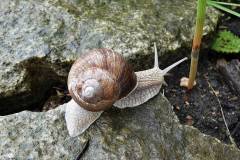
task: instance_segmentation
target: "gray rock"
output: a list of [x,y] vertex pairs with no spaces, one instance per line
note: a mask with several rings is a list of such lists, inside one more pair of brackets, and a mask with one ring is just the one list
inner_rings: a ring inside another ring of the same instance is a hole
[[83,149],[84,144],[89,140],[89,145],[82,158],[87,160],[114,159],[141,159],[190,160],[238,160],[240,156],[240,151],[236,148],[232,146],[224,144],[215,138],[201,133],[196,129],[192,127],[180,124],[169,102],[160,94],[145,104],[135,108],[124,109],[122,110],[115,108],[105,111],[101,117],[82,135],[74,138],[69,137],[66,128],[64,117],[64,105],[58,107],[45,113],[35,113],[26,111],[11,115],[0,117],[0,159],[6,160],[11,159],[43,159],[45,160],[52,159],[56,160],[61,159],[74,159]]
[[[159,0],[151,1],[145,0],[138,2],[133,0],[129,1],[87,1],[65,0],[4,0],[0,2],[0,58],[0,114],[4,114],[11,113],[25,109],[32,105],[40,102],[50,87],[56,83],[65,83],[70,64],[83,52],[88,49],[104,47],[111,48],[123,54],[126,58],[135,60],[134,67],[140,69],[139,66],[151,66],[152,56],[147,56],[152,54],[151,47],[155,41],[161,49],[161,54],[169,53],[173,53],[182,48],[190,48],[194,26],[196,5],[195,1],[189,0],[179,0],[171,1]],[[213,10],[209,10],[207,17],[204,33],[207,34],[214,30],[219,15]]]

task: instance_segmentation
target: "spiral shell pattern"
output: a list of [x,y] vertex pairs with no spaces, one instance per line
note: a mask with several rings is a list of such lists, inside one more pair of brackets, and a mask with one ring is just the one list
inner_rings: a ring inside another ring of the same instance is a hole
[[72,66],[68,76],[68,87],[70,94],[76,103],[78,103],[80,106],[89,111],[100,111],[105,110],[112,106],[115,101],[124,97],[134,89],[137,83],[136,76],[132,68],[125,60],[122,55],[119,54],[110,49],[93,49],[81,55],[77,61]]

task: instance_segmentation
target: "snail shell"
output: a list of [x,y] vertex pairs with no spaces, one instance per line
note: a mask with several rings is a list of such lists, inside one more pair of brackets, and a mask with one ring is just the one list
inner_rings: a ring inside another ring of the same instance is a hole
[[68,80],[68,87],[70,94],[76,103],[85,109],[89,111],[100,111],[105,110],[112,106],[115,101],[124,97],[130,93],[135,87],[137,83],[136,76],[130,64],[126,62],[122,56],[116,52],[110,49],[95,49],[87,52],[78,59],[73,65],[69,73]]

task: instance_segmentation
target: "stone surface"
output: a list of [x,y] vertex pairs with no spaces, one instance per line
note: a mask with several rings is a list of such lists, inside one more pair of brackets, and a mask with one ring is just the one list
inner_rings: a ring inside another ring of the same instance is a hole
[[82,151],[84,145],[89,139],[89,144],[81,159],[101,160],[99,159],[141,159],[190,160],[238,160],[240,156],[240,151],[236,148],[222,143],[215,138],[201,133],[196,129],[192,127],[180,124],[169,103],[160,93],[159,95],[143,105],[135,108],[123,109],[112,108],[111,110],[105,111],[101,117],[82,135],[74,138],[69,137],[66,129],[66,125],[64,119],[64,105],[44,113],[35,113],[24,111],[16,114],[0,117],[0,160],[17,159],[41,159],[48,160],[52,159],[56,160],[61,159],[73,159],[77,157],[78,153]]
[[[105,47],[111,48],[121,53],[128,59],[134,60],[134,67],[140,69],[139,66],[150,66],[152,63],[152,50],[153,42],[157,42],[158,48],[161,48],[161,54],[170,53],[174,53],[179,49],[191,46],[191,39],[193,31],[196,6],[195,1],[189,0],[177,0],[173,1],[157,0],[151,1],[145,0],[137,1],[133,0],[127,1],[101,1],[53,0],[1,0],[0,3],[0,95],[0,115],[11,113],[25,109],[32,105],[35,105],[43,99],[50,87],[56,83],[65,83],[67,74],[71,63],[83,52],[87,49]],[[213,10],[209,10],[207,15],[206,24],[203,31],[207,34],[214,30],[218,17],[217,13]]]
[[238,59],[234,59],[229,62],[229,64],[225,59],[221,59],[217,61],[217,66],[220,72],[223,76],[223,77],[231,89],[235,94],[240,96],[240,61]]

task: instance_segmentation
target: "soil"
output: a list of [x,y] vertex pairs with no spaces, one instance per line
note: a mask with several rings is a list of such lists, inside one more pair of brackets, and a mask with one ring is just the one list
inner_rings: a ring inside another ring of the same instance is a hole
[[209,135],[213,136],[229,144],[229,138],[226,133],[226,129],[221,112],[220,107],[222,107],[227,124],[231,134],[238,146],[240,146],[240,97],[234,92],[230,88],[224,78],[218,70],[216,64],[218,58],[210,53],[206,54],[202,53],[200,57],[197,78],[197,85],[190,91],[184,88],[180,87],[180,79],[185,76],[188,76],[189,70],[189,63],[184,63],[172,71],[171,70],[171,75],[165,78],[168,86],[164,88],[165,92],[165,95],[173,106],[176,113],[179,119],[182,124],[192,125],[197,128],[202,132]]
[[[190,63],[184,63],[172,71],[171,70],[171,75],[165,78],[168,85],[165,89],[165,95],[173,106],[174,110],[182,124],[191,125],[197,128],[202,132],[217,138],[226,143],[230,143],[230,141],[226,131],[226,127],[224,123],[223,116],[221,113],[221,107],[222,107],[225,118],[232,137],[239,148],[240,148],[240,96],[233,90],[231,88],[226,81],[226,77],[220,73],[216,66],[218,60],[222,58],[230,62],[233,59],[240,59],[240,55],[233,55],[218,53],[210,50],[206,50],[201,52],[198,66],[197,81],[197,85],[190,91],[187,90],[179,86],[181,77],[188,76],[189,72],[189,67]],[[239,25],[240,23],[239,18],[232,16],[224,15],[221,20],[218,27],[219,30],[228,30],[234,33],[235,35],[240,36],[240,30]]]

